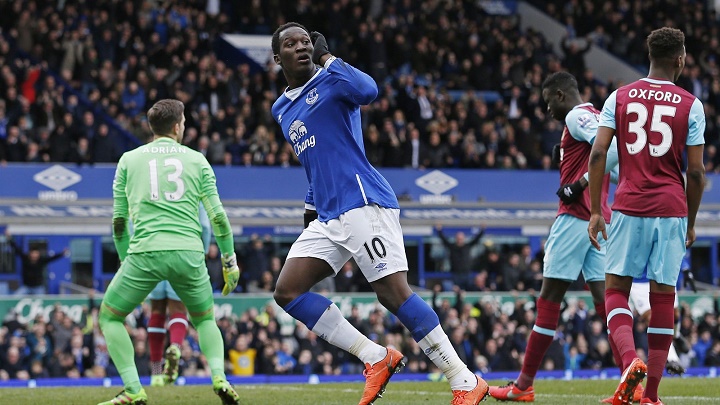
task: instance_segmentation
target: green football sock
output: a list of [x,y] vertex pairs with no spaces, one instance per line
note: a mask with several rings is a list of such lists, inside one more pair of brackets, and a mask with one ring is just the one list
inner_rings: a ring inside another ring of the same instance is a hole
[[213,377],[218,377],[226,378],[224,371],[224,345],[221,333],[214,319],[205,319],[195,324],[198,334],[200,347],[203,354],[205,355]]
[[108,351],[122,379],[126,392],[133,394],[139,393],[142,388],[140,382],[138,372],[134,360],[134,348],[131,340],[122,320],[117,316],[111,313],[103,307],[100,314],[100,325],[107,344]]

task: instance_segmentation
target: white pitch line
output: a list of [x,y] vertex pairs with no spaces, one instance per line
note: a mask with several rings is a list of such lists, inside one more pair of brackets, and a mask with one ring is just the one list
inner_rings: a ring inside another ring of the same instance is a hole
[[[308,388],[293,386],[279,386],[257,385],[242,385],[241,389],[249,388],[252,389],[260,389],[282,391],[305,391],[310,390],[315,391],[353,393],[362,391],[359,389],[351,389],[347,388],[339,389],[328,386],[320,387],[313,385],[309,385]],[[538,399],[596,399],[597,395],[565,394],[543,394],[541,393],[537,395]],[[391,389],[387,392],[392,394],[411,395],[448,396],[449,392],[430,391],[402,390]],[[717,402],[718,397],[696,396],[663,396],[661,397],[665,400],[675,400],[705,402]]]

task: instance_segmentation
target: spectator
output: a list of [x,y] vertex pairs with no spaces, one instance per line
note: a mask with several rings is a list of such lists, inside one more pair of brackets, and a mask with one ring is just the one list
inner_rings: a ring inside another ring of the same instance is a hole
[[92,139],[92,149],[91,154],[95,163],[105,163],[116,162],[120,155],[117,145],[117,142],[113,134],[109,132],[109,127],[105,124],[100,124],[96,134]]
[[438,236],[449,253],[450,265],[450,270],[453,276],[454,283],[462,289],[467,289],[470,284],[470,278],[472,274],[472,268],[474,261],[472,251],[475,246],[481,239],[485,232],[485,226],[481,227],[480,231],[473,236],[470,240],[466,242],[466,236],[464,232],[458,231],[455,235],[454,243],[449,241],[442,231],[442,225],[436,224],[435,229]]
[[218,248],[215,243],[211,243],[208,248],[208,252],[206,256],[206,265],[214,291],[221,291],[223,287],[224,283],[222,272],[222,265],[220,256]]
[[87,138],[82,137],[78,139],[75,148],[70,151],[68,161],[75,163],[79,165],[86,164],[91,164],[94,162],[91,149],[90,147],[90,143]]
[[63,257],[68,257],[70,252],[67,247],[61,252],[54,255],[51,251],[49,256],[42,256],[40,250],[35,247],[31,247],[26,254],[15,242],[7,229],[5,235],[11,246],[15,254],[21,259],[22,263],[21,276],[22,274],[22,284],[15,292],[16,295],[29,295],[46,294],[45,278],[44,274],[46,265]]
[[248,337],[242,333],[236,339],[232,349],[231,348],[228,354],[229,358],[229,370],[232,375],[241,376],[251,376],[255,374],[255,360],[257,356],[257,350],[249,347]]
[[141,89],[136,81],[131,81],[122,93],[122,104],[124,112],[130,117],[134,117],[145,110],[145,91]]
[[1,363],[0,371],[4,371],[9,379],[27,380],[30,376],[28,368],[25,364],[25,362],[18,348],[14,346],[10,346],[7,350]]
[[270,269],[270,262],[275,250],[274,244],[270,235],[266,235],[261,239],[257,234],[252,234],[249,242],[243,252],[241,261],[243,269],[241,277],[240,285],[243,291],[250,291],[257,290],[262,274]]

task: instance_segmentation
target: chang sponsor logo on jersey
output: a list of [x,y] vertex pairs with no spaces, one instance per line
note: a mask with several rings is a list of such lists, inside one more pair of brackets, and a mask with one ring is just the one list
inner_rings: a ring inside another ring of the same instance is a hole
[[307,130],[304,123],[300,120],[296,120],[290,125],[289,132],[289,136],[292,143],[294,144],[298,142],[298,140],[307,134]]
[[289,131],[289,135],[295,154],[299,157],[302,152],[309,147],[314,147],[316,143],[315,142],[315,136],[313,135],[308,137],[306,136],[308,132],[306,127],[304,123],[299,120],[295,120],[290,126]]

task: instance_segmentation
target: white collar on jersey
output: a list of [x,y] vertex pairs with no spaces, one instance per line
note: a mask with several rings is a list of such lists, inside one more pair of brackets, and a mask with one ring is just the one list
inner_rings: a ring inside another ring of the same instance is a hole
[[291,90],[285,90],[284,95],[292,101],[296,101],[295,100],[305,88],[306,87],[318,76],[322,70],[321,68],[317,68],[315,73],[312,78],[305,83],[302,87],[293,89]]
[[646,77],[644,78],[639,79],[650,83],[657,84],[664,84],[675,85],[673,82],[666,80],[653,79],[653,78]]

